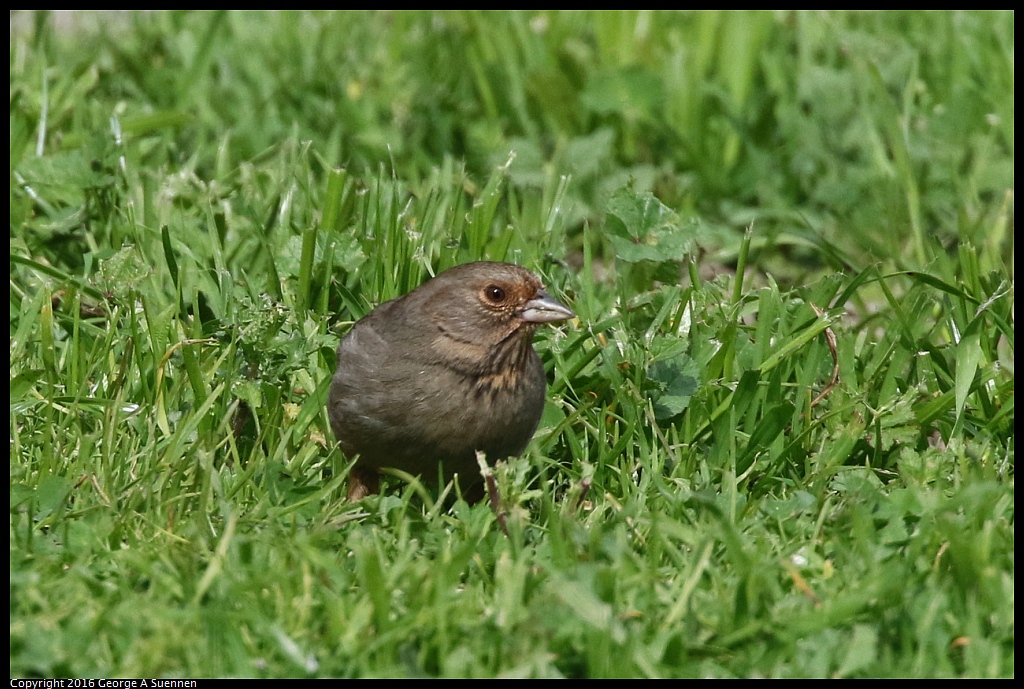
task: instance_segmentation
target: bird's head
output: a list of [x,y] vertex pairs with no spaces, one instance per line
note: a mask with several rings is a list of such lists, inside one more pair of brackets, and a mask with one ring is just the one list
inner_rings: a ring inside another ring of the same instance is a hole
[[436,332],[433,340],[434,350],[456,359],[476,363],[486,358],[499,359],[530,346],[535,329],[542,324],[575,318],[572,311],[546,293],[540,280],[531,272],[513,264],[490,262],[476,262],[453,267],[417,289],[424,291],[422,308]]

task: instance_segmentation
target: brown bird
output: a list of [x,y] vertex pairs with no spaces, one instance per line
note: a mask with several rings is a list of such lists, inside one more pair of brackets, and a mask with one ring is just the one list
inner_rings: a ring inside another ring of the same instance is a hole
[[508,263],[478,262],[453,267],[403,296],[382,304],[355,324],[339,345],[336,372],[332,381],[328,408],[332,429],[345,455],[359,457],[349,476],[348,498],[354,501],[379,490],[379,469],[392,467],[420,477],[432,484],[437,480],[439,462],[445,482],[457,475],[465,497],[474,500],[484,496],[476,452],[484,452],[489,463],[522,453],[536,429],[544,406],[546,382],[543,366],[531,343],[538,325],[573,318],[576,314],[547,294],[538,278],[526,269]]

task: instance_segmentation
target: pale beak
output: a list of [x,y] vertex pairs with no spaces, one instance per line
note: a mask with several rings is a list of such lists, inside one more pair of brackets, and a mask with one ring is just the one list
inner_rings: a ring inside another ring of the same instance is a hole
[[526,303],[521,313],[522,320],[529,323],[542,323],[555,322],[575,318],[575,313],[542,290],[538,290],[535,298]]

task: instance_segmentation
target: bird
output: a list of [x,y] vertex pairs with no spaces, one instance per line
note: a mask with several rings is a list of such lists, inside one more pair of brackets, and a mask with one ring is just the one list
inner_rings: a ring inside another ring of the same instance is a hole
[[573,311],[549,295],[536,275],[519,265],[482,261],[453,266],[401,297],[380,304],[351,328],[338,345],[336,369],[331,382],[328,409],[332,431],[346,457],[356,458],[348,478],[348,500],[355,501],[379,492],[380,470],[388,468],[404,471],[433,486],[439,477],[446,483],[457,477],[464,498],[473,503],[483,497],[483,482],[476,452],[482,452],[489,463],[522,454],[536,430],[545,404],[546,378],[543,365],[532,344],[538,326],[576,318]]

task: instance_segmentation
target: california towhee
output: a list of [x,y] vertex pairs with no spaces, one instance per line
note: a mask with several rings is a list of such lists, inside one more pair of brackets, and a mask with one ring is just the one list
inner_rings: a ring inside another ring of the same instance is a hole
[[336,372],[332,381],[328,408],[332,429],[345,455],[359,457],[349,476],[348,498],[354,501],[379,490],[379,469],[392,467],[419,476],[433,485],[440,461],[445,482],[458,475],[463,495],[475,500],[483,496],[476,451],[484,452],[489,463],[522,453],[536,429],[544,406],[546,382],[543,366],[531,343],[538,325],[573,318],[574,313],[546,293],[537,277],[522,267],[506,263],[478,262],[453,267],[403,296],[382,304],[355,324],[339,345]]

